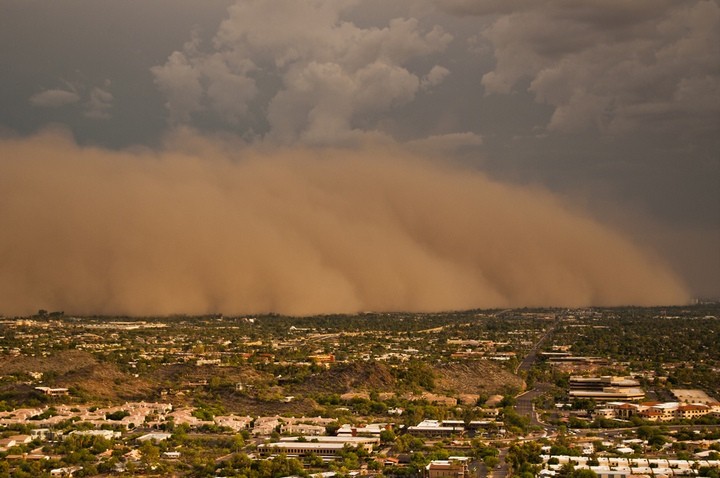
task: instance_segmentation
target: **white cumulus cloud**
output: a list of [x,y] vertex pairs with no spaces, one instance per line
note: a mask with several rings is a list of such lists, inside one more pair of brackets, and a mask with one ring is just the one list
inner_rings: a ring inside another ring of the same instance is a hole
[[48,89],[31,96],[29,100],[32,106],[47,108],[56,108],[75,103],[80,100],[80,96],[75,92],[62,89]]
[[88,100],[86,100],[84,113],[86,117],[94,119],[109,119],[111,115],[110,111],[112,108],[114,98],[112,94],[104,88],[96,87],[91,90]]
[[165,96],[172,123],[190,123],[196,114],[212,114],[231,124],[245,120],[266,125],[268,137],[280,142],[302,141],[323,144],[343,141],[359,133],[372,132],[376,127],[366,122],[360,127],[356,124],[361,116],[385,111],[413,100],[421,87],[428,88],[439,84],[449,71],[440,65],[432,66],[426,71],[410,63],[419,59],[432,62],[432,55],[442,52],[453,38],[439,27],[423,28],[416,18],[399,18],[391,20],[384,27],[363,27],[343,18],[343,13],[357,2],[320,0],[237,1],[229,10],[229,17],[221,24],[207,52],[196,39],[187,43],[184,48],[171,54],[165,64],[151,68],[155,81]]
[[568,132],[591,128],[612,133],[623,133],[644,128],[676,130],[679,124],[687,131],[712,129],[720,111],[720,5],[714,0],[662,1],[553,0],[546,2],[519,0],[510,2],[458,0],[439,3],[441,8],[462,15],[495,15],[492,25],[482,33],[493,47],[496,63],[495,68],[481,78],[487,93],[505,94],[526,83],[538,102],[554,106],[554,112],[548,126],[549,130]]

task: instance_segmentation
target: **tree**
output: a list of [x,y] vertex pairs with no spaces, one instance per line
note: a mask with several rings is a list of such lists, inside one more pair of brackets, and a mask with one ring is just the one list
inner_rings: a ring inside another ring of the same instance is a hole
[[589,469],[577,469],[572,472],[571,477],[572,478],[598,478],[598,475],[593,470]]
[[150,440],[145,440],[140,447],[140,450],[142,454],[142,462],[147,466],[151,466],[155,464],[159,461],[160,455],[160,451],[159,447],[153,444]]
[[512,467],[514,474],[522,475],[525,471],[534,475],[539,469],[539,464],[542,463],[540,443],[534,442],[526,442],[521,444],[514,444],[509,448],[506,460]]
[[381,431],[380,435],[380,439],[382,443],[390,443],[395,441],[396,437],[395,433],[391,430],[390,429],[386,429]]
[[573,472],[575,471],[575,467],[573,462],[569,462],[564,464],[557,470],[556,474],[556,478],[572,478]]

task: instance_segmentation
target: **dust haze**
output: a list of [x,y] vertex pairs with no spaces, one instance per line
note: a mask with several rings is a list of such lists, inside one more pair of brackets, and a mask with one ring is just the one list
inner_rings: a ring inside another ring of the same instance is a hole
[[479,173],[425,159],[388,147],[369,147],[353,151],[337,149],[279,149],[251,147],[181,133],[159,152],[144,149],[120,151],[78,146],[63,133],[47,132],[28,138],[0,139],[0,313],[23,316],[41,308],[79,314],[239,314],[273,312],[294,315],[372,311],[430,311],[493,307],[675,304],[689,300],[685,287],[658,258],[544,190],[498,183]]

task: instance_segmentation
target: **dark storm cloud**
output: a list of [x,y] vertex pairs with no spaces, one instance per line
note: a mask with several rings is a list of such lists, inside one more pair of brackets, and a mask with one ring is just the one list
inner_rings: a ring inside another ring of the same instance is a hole
[[[720,295],[720,186],[720,118],[718,92],[718,1],[588,0],[513,1],[427,0],[279,0],[153,0],[133,3],[110,0],[5,0],[0,17],[0,70],[0,132],[27,136],[50,124],[66,124],[81,145],[93,144],[121,150],[141,144],[161,150],[162,138],[179,125],[189,125],[206,134],[241,138],[257,147],[327,145],[361,148],[366,143],[426,153],[481,171],[519,192],[528,184],[539,185],[585,206],[592,216],[667,260],[697,295]],[[65,151],[86,152],[82,147],[67,147]]]
[[528,89],[540,103],[554,106],[554,112],[547,127],[551,131],[571,132],[591,127],[611,134],[624,134],[639,129],[672,131],[692,135],[716,130],[715,120],[720,116],[720,70],[717,59],[720,55],[720,5],[713,0],[678,1],[608,1],[556,0],[542,3],[527,1],[505,2],[455,1],[438,3],[441,7],[458,14],[498,15],[482,35],[493,45],[496,67],[482,77],[482,83],[488,93],[510,93],[520,82],[530,80]]

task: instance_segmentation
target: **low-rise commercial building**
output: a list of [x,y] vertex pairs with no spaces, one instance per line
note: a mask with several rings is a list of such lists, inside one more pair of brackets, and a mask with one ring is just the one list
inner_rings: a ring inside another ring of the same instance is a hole
[[432,460],[425,468],[425,478],[464,478],[468,476],[468,462],[469,458],[465,457],[451,457],[447,460]]
[[411,426],[407,428],[408,433],[417,436],[433,437],[450,436],[463,433],[465,429],[464,426],[456,426],[450,425],[446,426],[443,422],[436,420],[424,420],[415,426]]
[[356,437],[315,436],[311,437],[283,437],[280,442],[258,445],[258,451],[261,456],[267,456],[279,454],[283,454],[296,457],[308,456],[313,454],[327,459],[331,459],[340,453],[345,447],[362,448],[368,452],[372,452],[373,446],[379,443],[379,439],[370,437]]

